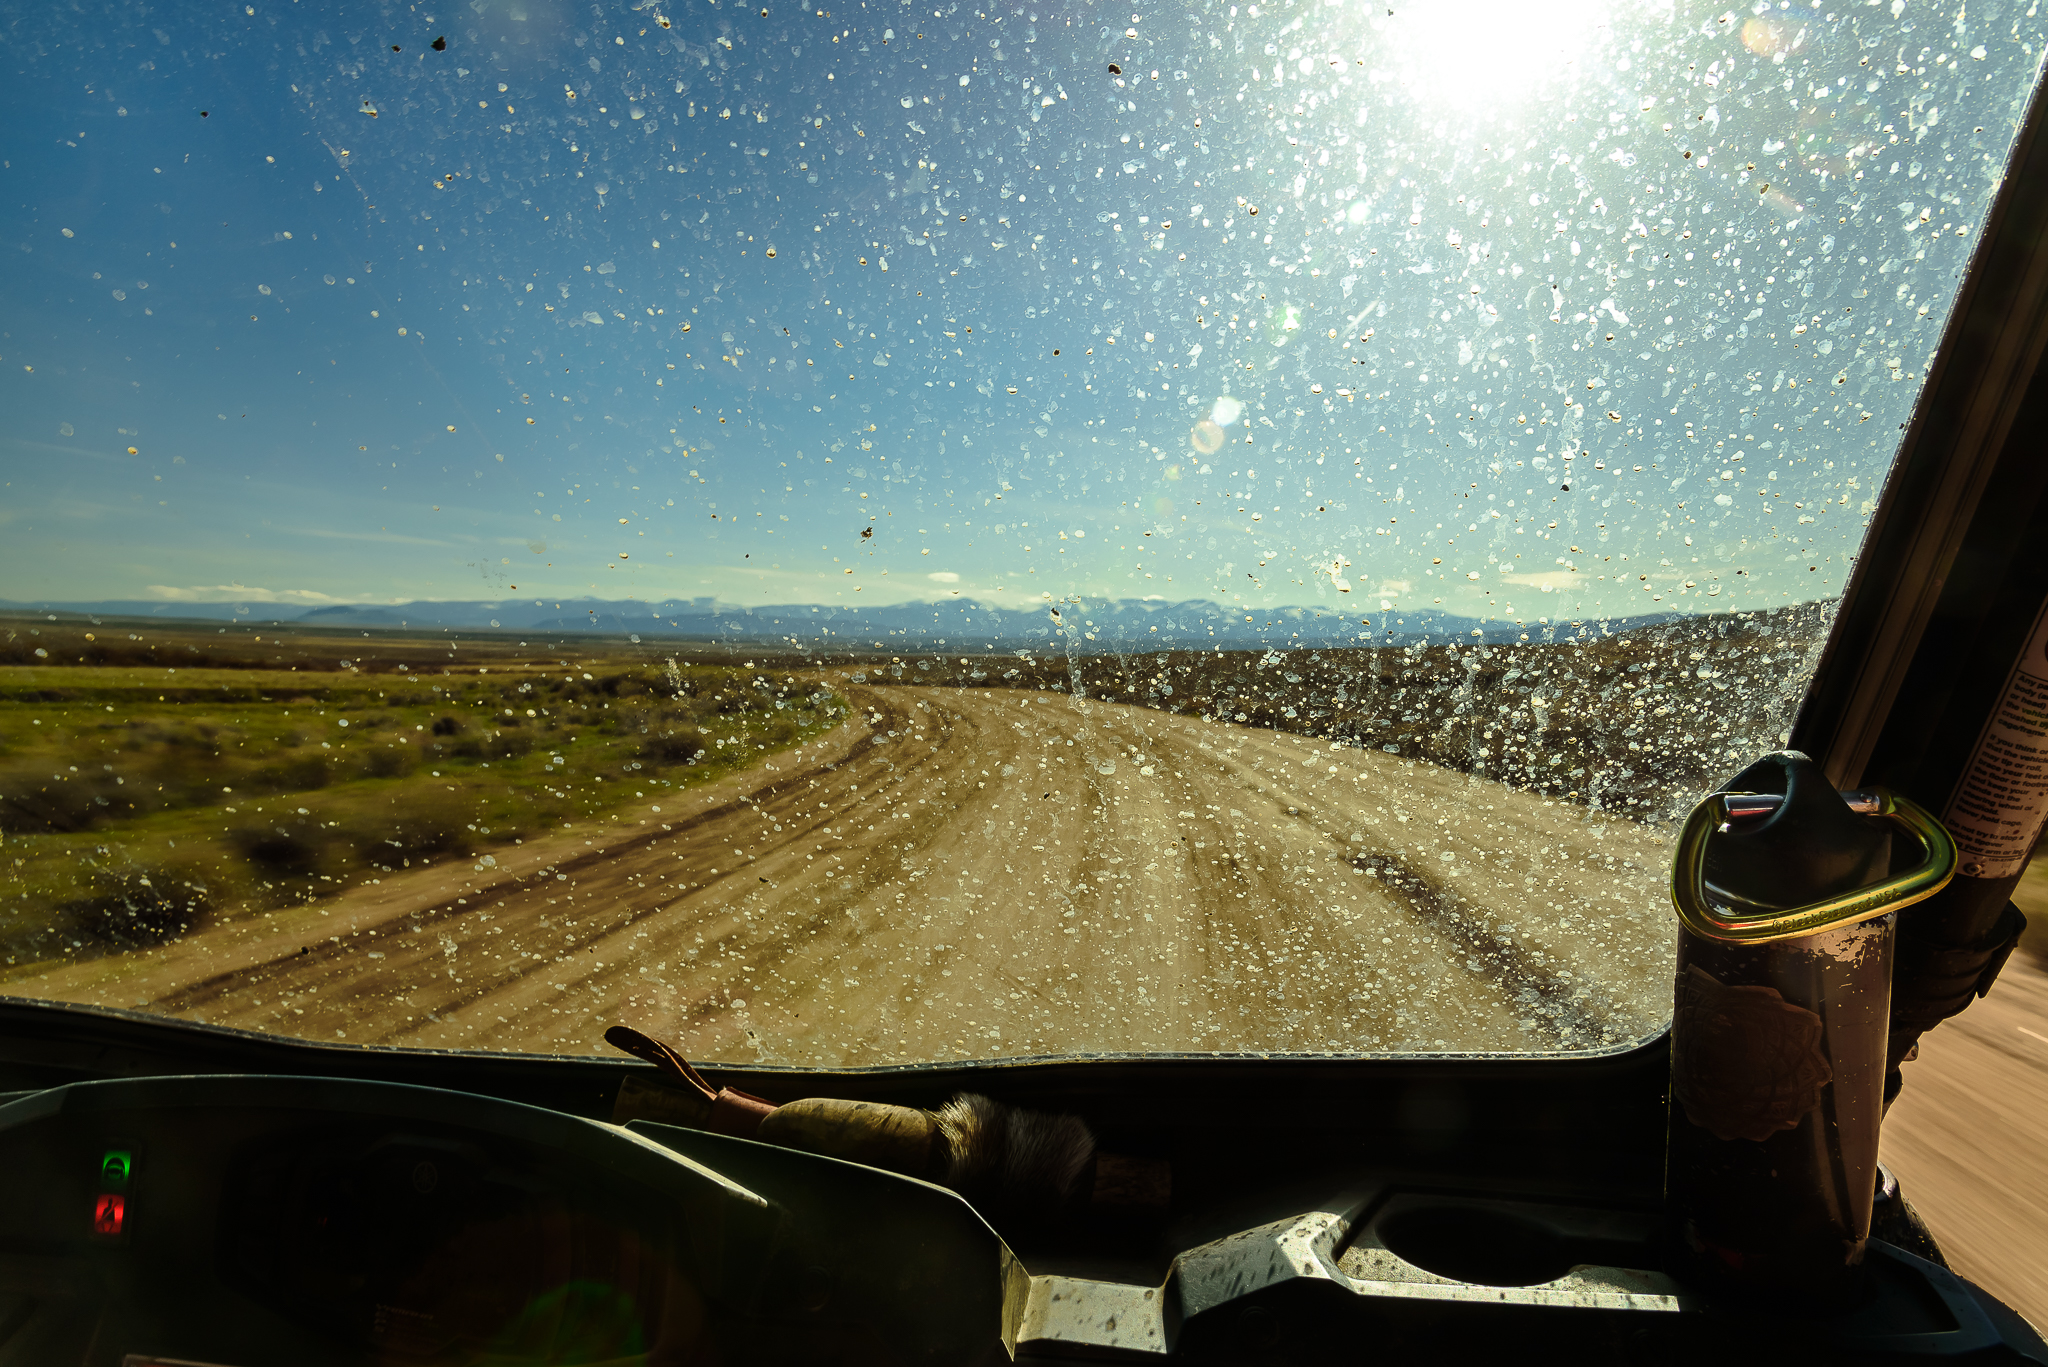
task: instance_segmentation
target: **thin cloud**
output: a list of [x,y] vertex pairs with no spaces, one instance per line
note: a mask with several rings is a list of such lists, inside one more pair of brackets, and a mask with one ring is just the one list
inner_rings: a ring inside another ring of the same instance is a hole
[[24,438],[6,438],[1,444],[13,449],[54,454],[72,458],[82,457],[106,460],[114,460],[117,454],[105,450],[89,438],[80,438],[68,443],[55,443],[36,441]]
[[338,597],[311,590],[299,589],[272,590],[267,588],[236,585],[193,586],[186,587],[151,585],[145,591],[152,597],[172,602],[259,602],[316,605],[359,603],[373,600],[366,596]]
[[1500,575],[1501,582],[1534,587],[1547,592],[1577,586],[1586,582],[1589,577],[1581,573],[1568,570],[1557,570],[1529,573]]
[[398,544],[437,546],[448,546],[456,543],[445,540],[386,533],[365,533],[313,528],[289,528],[280,527],[272,529],[290,535],[305,536],[323,539],[335,539]]

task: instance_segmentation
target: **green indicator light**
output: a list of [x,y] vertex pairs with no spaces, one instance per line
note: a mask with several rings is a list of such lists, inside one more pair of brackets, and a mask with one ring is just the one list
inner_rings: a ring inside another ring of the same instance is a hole
[[101,1186],[112,1189],[123,1189],[128,1183],[132,1168],[132,1154],[126,1150],[110,1150],[103,1155],[101,1170]]

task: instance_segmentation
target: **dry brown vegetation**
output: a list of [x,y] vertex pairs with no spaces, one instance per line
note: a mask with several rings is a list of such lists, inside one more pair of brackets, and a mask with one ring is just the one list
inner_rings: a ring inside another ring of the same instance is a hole
[[855,680],[944,686],[1047,689],[1310,735],[1381,750],[1603,808],[1631,808],[1658,821],[1687,811],[1702,792],[1764,750],[1778,748],[1829,622],[1828,604],[1811,604],[1779,611],[1687,619],[1616,633],[1580,629],[1550,641],[1248,651],[1166,650],[1018,658],[927,655],[841,659]]

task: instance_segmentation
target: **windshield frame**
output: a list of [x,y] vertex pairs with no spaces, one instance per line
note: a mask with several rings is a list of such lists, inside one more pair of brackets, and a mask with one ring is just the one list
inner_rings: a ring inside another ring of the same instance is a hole
[[[2048,241],[2048,143],[2039,135],[2048,111],[2048,82],[2033,89],[2008,167],[1964,276],[1932,368],[1893,464],[1793,732],[1792,745],[1814,755],[1840,786],[1854,786],[1889,715],[1903,676],[1935,613],[1936,602],[2048,340],[2048,251],[2029,245]],[[1446,1067],[1489,1078],[1503,1064],[1513,1072],[1613,1065],[1662,1075],[1669,1019],[1650,1038],[1610,1047],[1540,1053],[1429,1051],[1313,1053],[1218,1052],[1076,1053],[828,1068],[791,1065],[716,1065],[714,1072],[747,1086],[778,1087],[784,1078],[816,1077],[838,1092],[849,1078],[918,1079],[949,1087],[1001,1075],[1007,1088],[1021,1072],[1043,1080],[1082,1069],[1095,1087],[1139,1078],[1182,1086],[1181,1071],[1198,1063],[1200,1082],[1300,1075],[1320,1087],[1391,1066],[1401,1077],[1430,1077]],[[60,1035],[82,1015],[130,1026],[201,1032],[209,1051],[241,1039],[327,1062],[345,1055],[505,1062],[509,1066],[637,1067],[596,1056],[466,1052],[414,1047],[330,1044],[79,1004],[0,996],[0,1020],[17,1021],[16,1007],[64,1012],[53,1029]]]
[[1932,622],[1941,596],[2048,344],[2048,205],[2048,80],[2036,86],[2015,139],[2013,154],[1964,277],[1932,367],[1883,489],[1793,730],[1791,745],[1813,756],[1839,789],[1858,786],[1892,716],[1909,666]]
[[[1855,787],[1898,705],[1917,712],[1925,699],[1901,689],[1995,469],[2020,440],[2014,421],[2048,349],[2048,83],[2036,86],[2008,168],[1875,514],[1794,729],[1792,747],[1811,753],[1840,787]],[[1653,1036],[1614,1048],[1532,1053],[1391,1052],[1330,1054],[1233,1052],[1081,1053],[838,1067],[706,1064],[704,1072],[725,1084],[795,1098],[799,1079],[815,1079],[835,1094],[871,1100],[908,1099],[976,1086],[1070,1098],[1078,1092],[1143,1098],[1146,1106],[1224,1084],[1283,1096],[1365,1082],[1408,1087],[1455,1108],[1465,1087],[1547,1098],[1551,1114],[1570,1114],[1596,1095],[1624,1117],[1646,1106],[1661,1115],[1669,1052],[1669,1020]],[[148,1076],[165,1070],[295,1072],[373,1076],[421,1085],[449,1086],[456,1071],[464,1088],[600,1113],[618,1077],[650,1066],[630,1058],[332,1043],[82,1003],[0,994],[0,1032],[8,1062],[47,1076],[45,1086],[107,1073]]]

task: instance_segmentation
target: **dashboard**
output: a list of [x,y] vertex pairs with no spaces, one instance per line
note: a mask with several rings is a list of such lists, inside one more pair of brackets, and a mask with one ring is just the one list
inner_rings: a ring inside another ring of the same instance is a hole
[[[1328,1357],[1390,1361],[1505,1353],[1517,1361],[1599,1362],[2045,1360],[2025,1324],[1939,1266],[1874,1241],[1868,1295],[1830,1314],[1775,1315],[1714,1305],[1658,1271],[1656,1212],[1640,1203],[1561,1200],[1480,1180],[1464,1184],[1306,1163],[1282,1182],[1250,1154],[1235,1186],[1191,1186],[1178,1213],[1079,1212],[1065,1230],[1018,1252],[954,1191],[857,1164],[642,1119],[620,1124],[466,1091],[348,1077],[235,1074],[86,1080],[0,1098],[0,1367],[121,1367],[403,1364],[992,1363],[1023,1361],[1291,1362]],[[1104,1260],[1101,1249],[1141,1245],[1155,1261]]]
[[[857,1257],[826,1270],[806,1249],[830,1221],[796,1219],[795,1208],[631,1129],[491,1098],[399,1084],[304,1077],[228,1076],[83,1083],[16,1098],[0,1109],[0,1172],[6,1173],[6,1216],[0,1242],[0,1364],[194,1362],[217,1364],[717,1362],[814,1359],[822,1336],[841,1360],[862,1335],[888,1334],[887,1361],[969,1362],[1000,1344],[968,1329],[1001,1320],[1000,1241],[955,1195],[919,1184],[898,1209],[923,1214],[918,1238],[893,1238],[895,1223],[870,1212],[868,1239],[889,1255],[881,1284],[865,1284],[881,1263]],[[903,1294],[908,1277],[932,1296],[931,1306]],[[840,1199],[853,1200],[865,1170],[854,1170]]]

